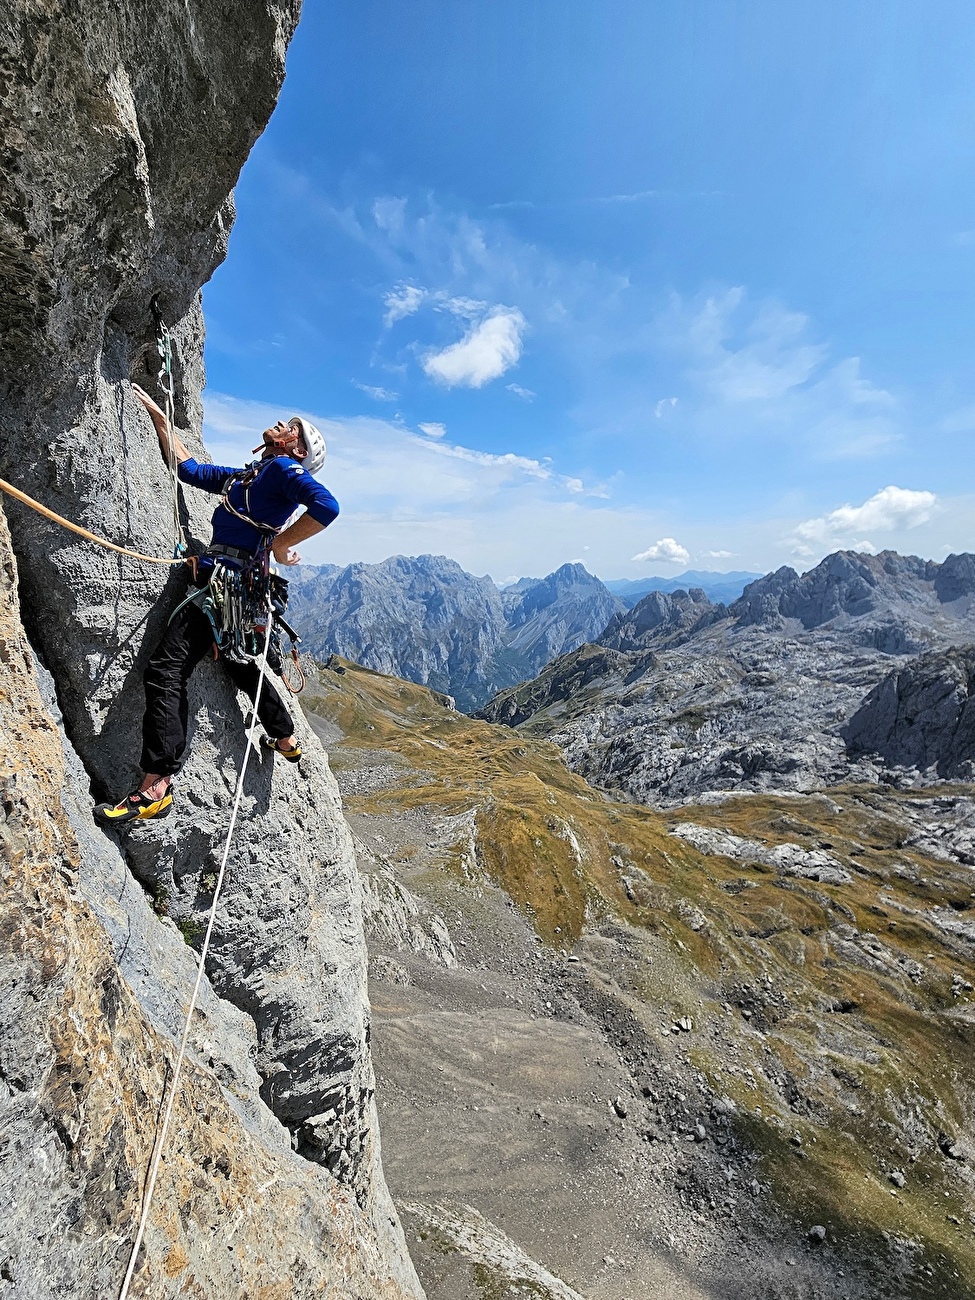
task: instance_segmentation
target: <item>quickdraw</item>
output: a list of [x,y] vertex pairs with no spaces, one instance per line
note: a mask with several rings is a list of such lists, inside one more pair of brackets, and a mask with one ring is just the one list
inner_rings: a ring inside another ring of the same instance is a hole
[[156,347],[161,362],[157,378],[163,396],[168,446],[167,454],[171,475],[173,519],[176,540],[174,554],[175,558],[182,558],[188,552],[188,541],[182,522],[179,506],[179,490],[174,430],[175,388],[173,365],[173,338],[165,324],[156,293],[149,303],[156,330]]

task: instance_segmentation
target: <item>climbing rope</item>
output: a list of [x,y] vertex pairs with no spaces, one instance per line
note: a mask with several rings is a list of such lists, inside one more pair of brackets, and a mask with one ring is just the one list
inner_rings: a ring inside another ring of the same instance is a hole
[[233,835],[239,811],[248,761],[253,745],[258,710],[267,664],[267,651],[273,619],[268,615],[265,642],[247,737],[247,741],[237,785],[231,817],[210,909],[207,927],[201,948],[197,975],[187,1012],[162,1124],[155,1147],[143,1199],[143,1207],[137,1232],[119,1299],[126,1300],[135,1271],[139,1252],[146,1228],[154,1190],[177,1094],[178,1085],[209,950],[218,902],[222,888]]
[[169,566],[185,562],[182,555],[166,558],[153,557],[118,545],[105,539],[101,538],[44,506],[3,479],[0,479],[0,490],[52,521],[57,523],[83,537],[87,540],[114,552],[142,561]]

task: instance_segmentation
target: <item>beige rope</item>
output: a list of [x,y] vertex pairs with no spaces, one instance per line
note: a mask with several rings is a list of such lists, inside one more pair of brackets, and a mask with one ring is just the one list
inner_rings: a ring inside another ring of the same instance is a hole
[[0,489],[17,500],[49,519],[102,547],[131,558],[147,562],[169,566],[184,563],[184,557],[164,558],[153,557],[126,548],[101,538],[54,512],[2,479],[0,479]]

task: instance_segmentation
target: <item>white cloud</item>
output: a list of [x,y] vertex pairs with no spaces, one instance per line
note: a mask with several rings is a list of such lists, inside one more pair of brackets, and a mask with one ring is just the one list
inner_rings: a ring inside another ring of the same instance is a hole
[[728,550],[709,550],[704,552],[705,556],[709,558],[719,559],[732,558],[735,553]]
[[807,381],[826,356],[826,347],[805,340],[808,318],[801,313],[789,311],[773,303],[763,304],[736,346],[731,342],[736,333],[735,315],[745,300],[745,290],[738,286],[707,300],[689,326],[688,337],[696,355],[697,374],[714,395],[729,403],[748,403],[778,398]]
[[655,418],[660,419],[670,410],[676,407],[679,399],[675,396],[672,397],[661,399],[655,404],[654,411]]
[[793,550],[797,555],[810,556],[824,549],[841,548],[873,552],[878,548],[862,535],[869,531],[875,534],[887,534],[918,527],[928,522],[939,499],[930,491],[905,489],[890,485],[879,491],[859,506],[843,505],[823,516],[804,521],[795,528],[793,535]]
[[406,226],[406,219],[407,199],[402,197],[384,196],[375,200],[372,209],[373,218],[377,227],[391,237],[396,238],[402,237]]
[[[438,444],[430,448],[439,454],[484,466],[510,467],[535,478],[544,479],[555,479],[549,463],[511,453],[489,453],[456,445]],[[562,480],[563,483],[579,483],[581,480]]]
[[669,192],[649,189],[628,193],[621,193],[596,197],[593,202],[604,204],[610,204],[621,203],[625,204],[636,203],[659,197]]
[[446,427],[443,423],[433,422],[428,423],[418,423],[419,430],[427,436],[434,439],[440,439],[446,436]]
[[638,203],[656,199],[699,198],[718,197],[722,195],[723,191],[704,191],[661,189],[648,189],[640,191],[601,196],[596,197],[589,201],[597,204],[627,204]]
[[[675,297],[655,325],[660,348],[683,355],[692,392],[681,404],[682,423],[725,442],[766,439],[818,461],[872,457],[886,451],[900,439],[898,399],[863,376],[860,359],[851,356],[829,365],[829,346],[813,338],[810,318],[770,300],[753,304],[740,286],[712,295],[702,303],[687,303]],[[658,402],[654,412],[665,411]]]
[[433,296],[440,310],[444,309],[457,316],[470,320],[474,319],[486,311],[489,305],[487,302],[480,300],[462,296],[452,296],[442,291]]
[[363,384],[356,381],[352,381],[354,387],[375,400],[385,402],[393,402],[398,400],[398,395],[380,386],[375,386]]
[[506,385],[506,390],[525,401],[532,401],[536,395],[535,392],[516,383],[513,382]]
[[477,388],[502,375],[520,359],[522,347],[522,334],[526,327],[525,319],[517,309],[498,306],[478,324],[472,327],[462,339],[439,352],[429,353],[423,361],[423,369],[431,377],[448,387],[461,386]]
[[673,538],[667,537],[660,539],[646,550],[631,557],[635,562],[655,561],[679,564],[686,564],[690,559],[690,552]]
[[415,285],[403,283],[397,286],[385,294],[384,301],[387,310],[384,317],[384,325],[388,328],[396,322],[417,312],[427,297],[426,290]]

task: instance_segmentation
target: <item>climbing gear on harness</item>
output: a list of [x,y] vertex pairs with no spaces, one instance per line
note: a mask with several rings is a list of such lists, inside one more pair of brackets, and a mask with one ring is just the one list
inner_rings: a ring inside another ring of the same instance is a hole
[[[127,1300],[139,1257],[140,1249],[149,1217],[152,1200],[177,1094],[178,1086],[210,947],[218,903],[223,886],[230,849],[240,807],[249,757],[253,748],[257,714],[265,674],[266,654],[262,658],[254,700],[254,710],[237,784],[230,822],[211,902],[208,921],[200,951],[197,975],[185,1017],[183,1030],[170,1085],[166,1107],[156,1143],[144,1192],[141,1215],[125,1276],[119,1295],[119,1300]],[[270,636],[270,623],[266,629],[268,641]]]
[[105,803],[97,805],[93,811],[94,818],[101,823],[112,826],[123,825],[135,820],[156,819],[166,817],[172,809],[173,801],[173,793],[169,788],[161,798],[155,799],[147,793],[140,791],[133,792],[115,805]]
[[131,558],[146,562],[165,565],[174,565],[183,563],[185,557],[179,556],[163,558],[154,557],[123,547],[99,537],[44,506],[3,479],[0,479],[0,490],[32,509],[44,517],[104,548]]
[[164,397],[164,410],[167,439],[167,460],[171,476],[174,529],[175,537],[175,557],[182,557],[188,549],[188,541],[182,523],[179,506],[178,464],[176,454],[174,427],[174,413],[175,399],[173,365],[173,342],[171,334],[165,325],[159,303],[158,293],[149,301],[156,329],[156,344],[161,363],[157,378]]
[[[293,456],[300,461],[309,472],[315,474],[325,462],[327,448],[324,438],[318,429],[303,417],[293,416],[287,422],[288,432],[282,432],[275,428],[264,430],[263,442],[253,449],[255,453],[263,449],[272,449],[275,454]],[[304,439],[307,454],[303,457],[295,454],[300,438]]]
[[[213,631],[215,653],[239,664],[256,660],[265,639],[265,631],[270,623],[270,633],[267,639],[267,666],[280,677],[291,694],[299,694],[305,685],[305,678],[299,662],[297,648],[300,638],[284,617],[288,601],[288,581],[279,575],[270,573],[267,548],[263,547],[255,554],[229,547],[210,547],[207,552],[220,551],[226,553],[217,555],[207,584],[192,591],[177,605],[169,619],[170,624],[187,605],[196,604],[207,618]],[[290,653],[283,654],[281,632],[288,636],[291,644]],[[234,552],[247,558],[242,567],[234,563]]]
[[272,575],[272,583],[271,598],[276,628],[280,628],[290,639],[290,654],[280,656],[280,638],[278,638],[279,666],[271,665],[281,677],[284,684],[290,693],[294,695],[300,694],[306,683],[305,675],[301,667],[297,648],[301,640],[297,633],[284,618],[288,597],[288,581],[277,575]]
[[270,751],[275,755],[283,758],[291,763],[297,763],[302,757],[301,747],[297,745],[290,749],[286,750],[280,748],[279,740],[266,735],[261,738],[261,745],[262,749]]
[[[268,570],[268,551],[263,546],[243,568],[216,558],[200,607],[211,623],[218,652],[227,658],[239,662],[253,661],[261,652],[266,630],[274,624],[270,593],[272,577]],[[273,669],[273,654],[268,661]]]
[[[280,673],[283,682],[288,691],[294,695],[300,694],[306,683],[305,675],[300,664],[296,643],[299,638],[293,638],[290,653],[282,657]],[[279,620],[284,627],[283,621]]]

